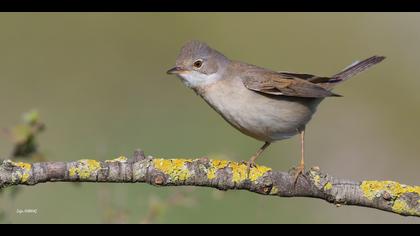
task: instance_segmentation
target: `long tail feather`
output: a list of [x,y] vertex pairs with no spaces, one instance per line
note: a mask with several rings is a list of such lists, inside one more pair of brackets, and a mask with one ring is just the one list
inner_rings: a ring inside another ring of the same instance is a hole
[[351,65],[339,73],[333,76],[332,77],[328,82],[331,86],[336,83],[344,81],[369,68],[374,65],[379,63],[385,59],[385,57],[381,56],[374,56],[359,62],[357,62]]

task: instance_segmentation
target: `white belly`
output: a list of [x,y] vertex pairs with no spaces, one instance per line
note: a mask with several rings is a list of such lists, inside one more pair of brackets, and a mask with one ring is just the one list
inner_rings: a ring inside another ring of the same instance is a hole
[[247,135],[262,141],[272,142],[278,140],[289,138],[297,134],[299,129],[303,129],[315,111],[316,106],[321,100],[284,97],[267,97],[256,92],[249,90],[239,81],[227,83],[224,81],[214,84],[206,89],[206,92],[201,95],[211,107],[212,107],[228,122],[243,133]]

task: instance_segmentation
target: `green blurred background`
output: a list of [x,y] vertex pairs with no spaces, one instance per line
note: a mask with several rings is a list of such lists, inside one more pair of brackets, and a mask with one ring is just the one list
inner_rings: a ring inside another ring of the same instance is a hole
[[[221,117],[175,77],[164,74],[173,65],[180,48],[186,41],[193,39],[202,40],[231,58],[273,69],[312,73],[322,75],[332,75],[353,62],[376,54],[388,56],[384,62],[340,86],[336,91],[345,97],[326,99],[307,128],[307,166],[320,166],[322,170],[341,178],[393,180],[409,184],[419,184],[420,147],[418,138],[420,114],[420,42],[420,14],[409,13],[133,13],[4,13],[0,15],[0,128],[15,125],[23,112],[37,108],[48,128],[39,138],[40,148],[48,160],[70,161],[85,158],[110,159],[122,154],[131,156],[133,149],[140,148],[149,154],[167,158],[208,156],[236,160],[248,159],[261,144],[230,127]],[[100,223],[109,222],[142,223],[411,223],[420,221],[375,210],[356,207],[337,207],[316,199],[266,197],[242,191],[221,192],[205,188],[157,188],[142,184],[87,184],[52,183],[23,188],[14,196],[10,189],[0,194],[1,223]],[[299,140],[295,137],[271,146],[258,163],[280,170],[287,170],[299,161]],[[13,145],[1,135],[0,156],[6,159]],[[17,214],[16,209],[38,209],[37,214]]]

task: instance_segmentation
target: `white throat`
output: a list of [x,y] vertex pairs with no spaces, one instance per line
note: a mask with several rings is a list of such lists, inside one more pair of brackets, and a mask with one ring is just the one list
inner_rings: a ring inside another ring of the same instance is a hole
[[221,77],[220,73],[215,73],[208,75],[200,73],[196,71],[192,71],[184,73],[183,73],[179,75],[184,83],[184,84],[190,88],[197,88],[203,86],[209,85],[221,79]]

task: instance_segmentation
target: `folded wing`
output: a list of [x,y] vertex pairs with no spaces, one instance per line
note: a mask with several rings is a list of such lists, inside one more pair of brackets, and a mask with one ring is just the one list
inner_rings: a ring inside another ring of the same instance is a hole
[[287,72],[266,72],[264,73],[254,73],[243,77],[242,81],[245,86],[249,89],[254,91],[266,94],[284,96],[302,97],[311,98],[318,98],[334,96],[340,96],[310,81],[313,80],[318,80],[323,81],[331,78],[322,77],[318,77],[313,75],[305,74],[298,74]]

